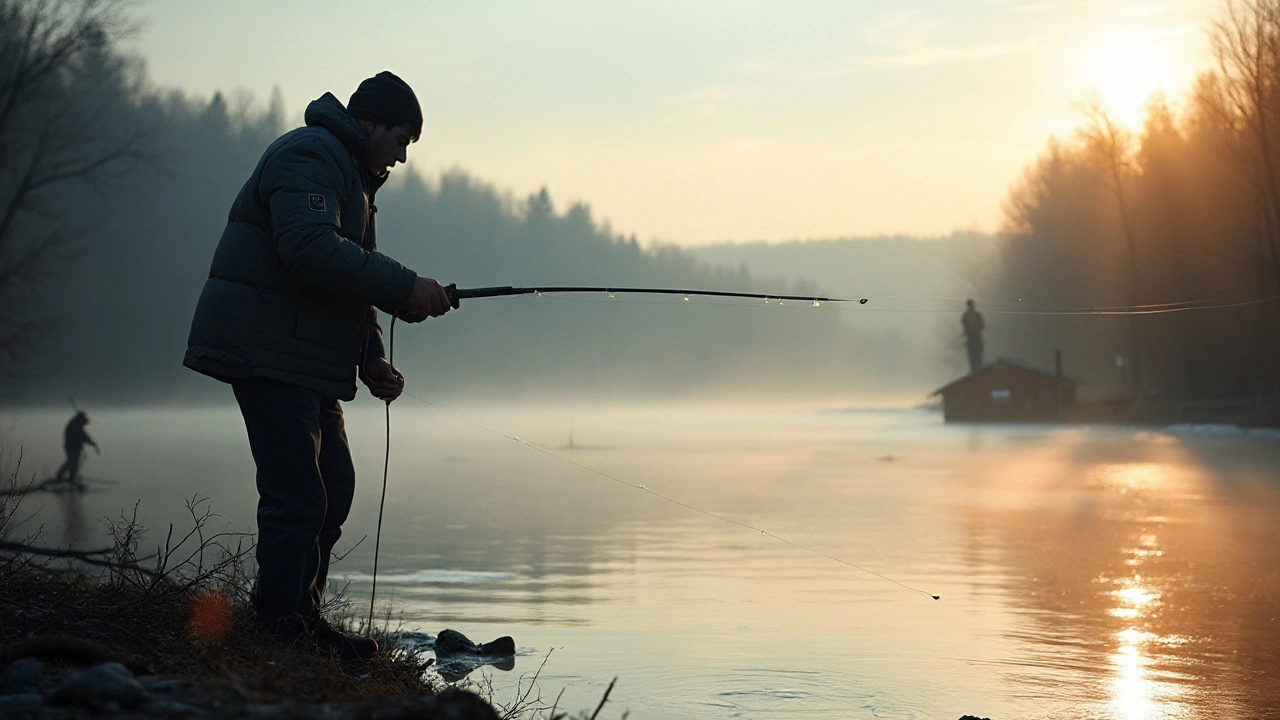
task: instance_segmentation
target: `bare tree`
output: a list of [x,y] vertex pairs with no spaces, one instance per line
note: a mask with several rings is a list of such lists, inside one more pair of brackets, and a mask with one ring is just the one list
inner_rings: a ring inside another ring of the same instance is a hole
[[1255,186],[1262,205],[1264,223],[1263,254],[1276,278],[1280,280],[1280,169],[1280,57],[1280,0],[1227,0],[1224,18],[1213,24],[1210,37],[1217,67],[1197,88],[1198,100],[1205,109],[1212,113],[1230,134],[1228,143],[1240,169]]
[[[1128,255],[1129,303],[1137,307],[1142,301],[1136,231],[1128,189],[1129,180],[1135,173],[1133,162],[1135,143],[1133,135],[1115,122],[1097,93],[1091,93],[1075,107],[1085,116],[1086,124],[1079,130],[1087,148],[1102,162],[1115,202]],[[1129,317],[1133,391],[1140,399],[1143,389],[1142,385],[1139,318],[1135,315]]]
[[0,371],[21,357],[38,323],[25,305],[33,284],[45,279],[59,258],[70,252],[67,197],[78,191],[106,191],[112,182],[134,169],[145,156],[146,133],[127,113],[139,95],[140,80],[131,79],[130,64],[112,48],[114,42],[132,30],[119,0],[0,0],[0,308]]

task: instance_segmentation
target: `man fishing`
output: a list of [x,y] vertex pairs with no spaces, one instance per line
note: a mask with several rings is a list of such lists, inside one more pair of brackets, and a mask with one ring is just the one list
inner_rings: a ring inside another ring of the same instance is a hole
[[66,454],[66,460],[56,473],[54,479],[55,483],[67,483],[83,491],[84,486],[79,477],[79,472],[85,445],[92,445],[96,453],[101,454],[101,450],[97,444],[88,434],[85,428],[90,421],[85,411],[78,411],[64,428],[64,450]]
[[981,313],[976,310],[974,300],[969,298],[966,302],[966,309],[961,317],[962,329],[971,373],[977,372],[983,365],[983,342],[982,333],[985,328],[985,323]]
[[355,475],[340,403],[354,398],[357,376],[373,395],[389,403],[402,393],[406,379],[386,358],[376,309],[414,323],[449,311],[449,299],[437,280],[422,277],[376,249],[374,197],[395,165],[406,161],[407,146],[419,139],[424,119],[416,95],[405,81],[386,71],[361,82],[345,106],[329,92],[307,106],[304,125],[273,141],[234,200],[194,314],[184,365],[230,384],[242,414],[256,468],[258,541],[255,610],[262,627],[288,641],[307,641],[350,660],[370,657],[379,651],[374,639],[341,633],[319,613],[331,554],[352,505]]

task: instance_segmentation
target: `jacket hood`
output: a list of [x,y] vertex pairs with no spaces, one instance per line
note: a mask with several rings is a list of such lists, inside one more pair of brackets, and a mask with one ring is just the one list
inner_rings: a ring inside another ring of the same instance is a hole
[[306,109],[304,117],[306,126],[317,126],[327,130],[340,140],[356,159],[363,158],[367,144],[367,137],[359,121],[349,114],[344,105],[332,93],[325,93],[323,96],[311,102]]
[[368,142],[368,138],[361,123],[348,112],[345,106],[331,93],[326,92],[323,96],[311,102],[306,109],[304,119],[306,125],[323,128],[335,136],[350,152],[360,166],[366,186],[371,193],[375,193],[386,181],[386,176],[372,176],[363,170],[363,161]]

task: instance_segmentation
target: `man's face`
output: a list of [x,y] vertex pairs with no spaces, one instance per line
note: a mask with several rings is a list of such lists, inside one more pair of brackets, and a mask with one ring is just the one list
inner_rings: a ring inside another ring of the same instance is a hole
[[371,175],[378,177],[386,175],[395,164],[406,162],[407,148],[414,136],[407,125],[388,126],[382,123],[370,123],[368,127],[368,144],[365,157],[365,169]]

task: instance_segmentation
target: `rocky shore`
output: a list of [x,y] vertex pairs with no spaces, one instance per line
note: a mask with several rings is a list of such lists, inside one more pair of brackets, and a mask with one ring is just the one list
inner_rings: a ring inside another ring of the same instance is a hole
[[109,662],[63,673],[46,671],[46,664],[29,657],[11,663],[0,677],[0,718],[62,719],[67,718],[106,717],[134,720],[225,720],[249,718],[260,720],[496,720],[500,717],[492,706],[474,694],[453,688],[429,695],[390,696],[311,702],[295,698],[254,699],[255,693],[237,678],[193,680],[147,675],[137,676],[121,663]]
[[218,720],[225,718],[348,720],[403,719],[497,720],[499,710],[475,694],[447,686],[430,667],[430,660],[398,649],[385,632],[380,638],[389,650],[373,660],[352,666],[303,643],[285,644],[257,632],[243,607],[212,598],[210,589],[124,588],[65,572],[12,564],[0,571],[0,718],[182,718]]
[[[226,718],[360,720],[409,718],[463,720],[488,720],[516,715],[470,692],[452,687],[432,667],[434,656],[401,646],[392,635],[389,617],[373,628],[359,628],[378,639],[383,652],[357,664],[347,663],[304,637],[289,643],[261,631],[254,622],[249,598],[251,537],[207,532],[210,513],[197,497],[188,502],[192,527],[144,544],[145,530],[125,516],[109,524],[112,546],[91,550],[43,545],[38,533],[19,528],[20,506],[35,485],[20,486],[13,471],[0,492],[0,718]],[[344,625],[341,602],[326,609],[330,620]]]

